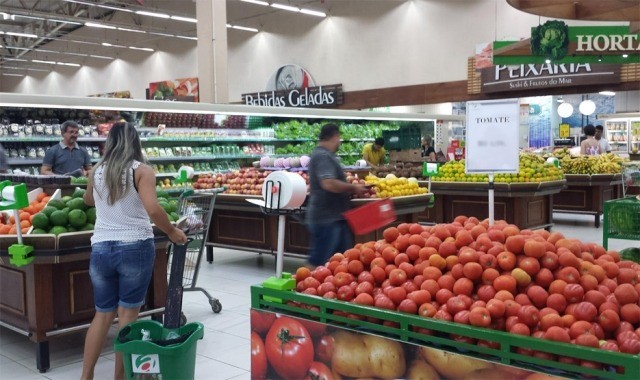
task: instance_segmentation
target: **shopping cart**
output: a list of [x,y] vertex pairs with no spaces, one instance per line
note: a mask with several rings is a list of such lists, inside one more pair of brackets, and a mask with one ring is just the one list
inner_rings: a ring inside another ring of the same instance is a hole
[[[213,313],[219,313],[222,308],[220,301],[212,296],[207,290],[196,286],[200,264],[206,241],[212,216],[215,200],[217,194],[224,191],[224,188],[218,188],[196,193],[192,190],[186,190],[180,196],[178,202],[178,213],[180,217],[180,226],[185,229],[189,238],[184,259],[184,271],[182,277],[182,285],[185,291],[199,291],[204,293],[208,297]],[[170,244],[168,266],[171,268],[173,257],[174,246]]]

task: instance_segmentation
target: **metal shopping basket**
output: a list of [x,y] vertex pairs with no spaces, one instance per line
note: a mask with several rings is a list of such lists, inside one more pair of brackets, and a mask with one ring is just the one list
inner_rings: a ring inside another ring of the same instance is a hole
[[[187,228],[187,235],[190,239],[186,250],[182,283],[185,291],[199,291],[204,293],[208,297],[213,313],[219,313],[222,308],[220,301],[212,296],[207,290],[196,286],[200,264],[208,234],[215,201],[217,194],[224,191],[224,188],[209,189],[205,192],[195,192],[192,190],[187,190],[180,195],[178,202],[178,213],[181,218],[183,228]],[[170,269],[173,257],[174,246],[170,244],[169,251],[169,257],[168,264]]]

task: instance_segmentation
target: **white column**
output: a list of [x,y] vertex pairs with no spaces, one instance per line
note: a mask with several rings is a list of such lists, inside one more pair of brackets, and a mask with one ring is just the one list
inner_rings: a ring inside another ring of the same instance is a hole
[[197,58],[200,102],[213,103],[229,103],[228,78],[227,35],[226,0],[196,0],[197,34],[198,38],[197,47]]

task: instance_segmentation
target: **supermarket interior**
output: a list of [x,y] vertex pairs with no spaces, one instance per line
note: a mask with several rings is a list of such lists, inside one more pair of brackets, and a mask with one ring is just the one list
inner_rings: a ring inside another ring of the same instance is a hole
[[[623,0],[277,0],[0,0],[0,379],[114,379],[136,379],[554,379],[566,378],[639,379],[640,367],[640,2]],[[144,281],[127,278],[138,266]]]

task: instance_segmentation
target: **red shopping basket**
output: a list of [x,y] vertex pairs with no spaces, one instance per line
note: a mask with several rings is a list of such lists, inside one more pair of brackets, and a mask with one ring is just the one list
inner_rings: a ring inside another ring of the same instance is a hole
[[396,220],[396,215],[393,203],[389,197],[381,200],[371,202],[357,208],[348,211],[343,214],[355,235],[360,235],[365,234],[376,230],[383,227]]

